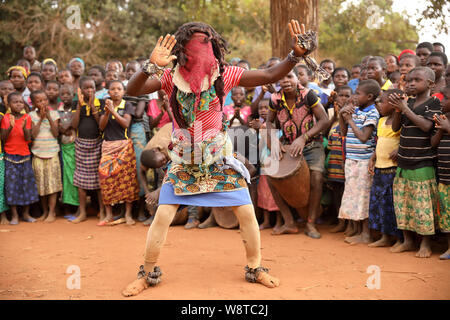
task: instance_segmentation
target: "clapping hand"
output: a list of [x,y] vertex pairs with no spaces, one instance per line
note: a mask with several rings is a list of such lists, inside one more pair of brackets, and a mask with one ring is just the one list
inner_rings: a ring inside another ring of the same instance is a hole
[[433,117],[435,122],[436,128],[440,129],[447,132],[448,133],[450,133],[450,122],[448,118],[443,114],[441,115],[436,115],[436,113]]

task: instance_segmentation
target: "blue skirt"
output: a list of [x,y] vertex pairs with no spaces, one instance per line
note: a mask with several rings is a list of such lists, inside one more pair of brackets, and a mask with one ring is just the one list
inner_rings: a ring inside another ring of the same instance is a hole
[[223,207],[238,206],[252,204],[248,188],[244,188],[233,191],[213,192],[199,194],[179,196],[175,195],[173,187],[171,183],[166,183],[162,185],[159,197],[159,205],[170,204],[189,205],[193,206],[212,207]]
[[369,217],[369,228],[375,230],[379,231],[382,233],[402,238],[402,233],[397,228],[396,218],[394,209],[393,190],[393,183],[396,173],[396,167],[383,169],[375,168],[375,172],[372,186],[370,194]]
[[32,166],[31,159],[31,155],[26,156],[12,155],[5,153],[4,157],[5,169],[5,185],[4,185],[6,201],[8,205],[17,205],[22,206],[31,204],[39,201],[38,191],[35,179],[35,175]]

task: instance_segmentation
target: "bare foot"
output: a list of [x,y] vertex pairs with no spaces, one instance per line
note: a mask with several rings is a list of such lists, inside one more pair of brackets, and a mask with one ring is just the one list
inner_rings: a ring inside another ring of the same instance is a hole
[[32,217],[28,214],[24,214],[23,216],[23,220],[27,222],[32,222],[30,223],[36,222],[36,219]]
[[271,234],[273,235],[290,234],[296,234],[299,232],[298,228],[294,225],[295,226],[290,226],[284,225],[279,228],[280,229],[275,230],[275,227],[273,230]]
[[130,217],[126,217],[126,224],[129,225],[135,225],[135,221]]
[[388,236],[384,235],[377,241],[373,242],[368,245],[370,247],[385,247],[393,245],[391,240]]
[[370,235],[362,233],[361,234],[354,236],[345,238],[344,241],[350,244],[355,244],[362,243],[367,244],[373,241],[372,240],[370,236]]
[[48,217],[43,221],[46,223],[51,223],[55,221],[56,219],[55,215],[48,215]]
[[12,217],[11,221],[8,223],[11,225],[15,225],[19,224],[19,221],[18,217]]
[[270,288],[278,287],[280,283],[279,279],[274,277],[270,275],[266,272],[260,271],[262,272],[259,272],[256,280],[257,282],[262,284],[267,287]]
[[155,216],[152,216],[150,217],[145,221],[143,223],[144,226],[150,226],[152,224],[154,217]]
[[197,228],[199,226],[200,222],[198,219],[194,219],[190,221],[189,221],[185,224],[184,228],[186,229],[190,229]]
[[345,220],[341,219],[340,219],[338,223],[335,227],[330,230],[331,233],[335,233],[344,232],[346,229],[346,225]]
[[408,251],[413,251],[417,248],[416,247],[412,241],[408,241],[407,243],[406,241],[402,243],[401,244],[391,248],[390,251],[394,253],[398,253]]
[[[352,227],[347,231],[349,232],[344,233],[345,236],[350,237],[356,236],[358,233],[358,228],[354,226]],[[352,224],[352,222],[348,222],[351,224]]]
[[214,219],[212,219],[208,218],[208,219],[203,222],[204,223],[199,224],[198,228],[203,229],[217,226],[217,224]]
[[132,296],[136,296],[137,295],[149,287],[145,278],[140,278],[142,279],[137,279],[135,280],[131,283],[122,291],[122,295],[126,297]]
[[419,258],[427,258],[431,257],[432,253],[432,252],[431,248],[429,244],[424,244],[423,241],[424,243],[423,239],[419,250],[416,254],[415,256]]
[[3,225],[9,224],[10,222],[7,218],[6,216],[2,215],[0,220],[0,224]]
[[442,260],[449,260],[450,258],[450,247],[446,252],[441,255],[440,255],[439,259]]
[[321,234],[319,233],[315,227],[315,225],[311,223],[307,223],[306,225],[305,234],[310,237],[314,239],[319,239],[321,238]]
[[35,219],[38,221],[45,221],[47,219],[48,215],[48,213],[46,213],[42,214],[39,218]]
[[87,217],[85,216],[79,215],[81,216],[79,216],[75,219],[71,221],[71,222],[76,224],[87,220]]
[[402,244],[401,240],[397,240],[393,246],[392,245],[391,249],[394,248],[395,248]]
[[270,223],[266,222],[268,223],[265,222],[263,223],[259,226],[260,231],[261,230],[267,229],[271,227]]

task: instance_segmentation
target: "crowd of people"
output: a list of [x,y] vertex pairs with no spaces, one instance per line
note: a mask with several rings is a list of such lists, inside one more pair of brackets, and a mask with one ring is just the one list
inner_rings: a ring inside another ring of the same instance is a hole
[[[321,238],[316,225],[328,217],[336,225],[331,232],[343,232],[347,243],[365,243],[372,247],[391,246],[391,252],[416,251],[416,240],[421,241],[417,257],[430,257],[432,236],[447,236],[449,249],[439,257],[450,260],[450,69],[443,44],[424,42],[417,45],[416,49],[381,56],[367,56],[351,68],[337,67],[332,59],[323,59],[319,65],[331,75],[328,79],[315,79],[315,73],[302,61],[277,83],[252,88],[235,86],[223,101],[223,113],[229,129],[250,130],[258,139],[256,164],[243,160],[252,173],[253,201],[261,212],[260,229],[271,228],[274,235],[299,233],[298,220],[306,219],[305,233],[312,238]],[[26,46],[21,59],[5,73],[7,78],[0,82],[1,114],[0,208],[2,224],[18,224],[19,220],[53,222],[58,211],[74,224],[85,221],[91,208],[98,214],[99,226],[113,225],[118,223],[135,224],[135,219],[147,225],[152,223],[167,165],[169,161],[170,137],[175,114],[169,106],[169,96],[162,90],[138,97],[126,95],[127,81],[144,66],[145,58],[129,61],[124,68],[120,60],[110,60],[104,66],[96,65],[87,68],[82,58],[74,57],[63,67],[51,58],[38,62],[34,47]],[[266,158],[281,158],[286,151],[293,157],[301,156],[306,160],[310,173],[310,193],[305,217],[292,209],[263,172]],[[186,228],[213,226],[211,216],[203,222],[197,206],[187,206]],[[247,60],[233,58],[228,64],[248,70],[252,68]],[[270,68],[282,60],[273,56],[257,68]],[[279,129],[277,142],[263,135],[263,130]],[[247,144],[246,157],[250,152],[251,144]]]

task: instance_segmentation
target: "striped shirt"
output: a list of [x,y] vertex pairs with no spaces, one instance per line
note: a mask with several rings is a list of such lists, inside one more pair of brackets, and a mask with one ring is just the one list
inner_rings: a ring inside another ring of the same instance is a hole
[[[216,96],[209,106],[209,110],[199,110],[196,114],[195,120],[188,129],[191,136],[195,138],[195,142],[197,142],[211,138],[217,135],[217,133],[223,130],[223,113],[221,110],[219,98]],[[233,66],[227,66],[222,76],[224,83],[224,99],[232,88],[238,85],[245,69]],[[174,85],[170,68],[167,68],[161,78],[161,87],[166,93],[170,99],[173,91]],[[201,134],[197,134],[196,129],[201,129]],[[179,128],[175,120],[174,122],[175,128]],[[194,137],[194,132],[196,133]]]
[[[34,140],[31,148],[31,152],[36,156],[40,158],[47,159],[52,158],[57,155],[60,150],[58,140],[52,134],[50,125],[49,121],[46,117],[41,123],[39,132],[37,136]],[[34,124],[36,124],[40,121],[40,117],[35,109],[29,114]],[[58,111],[51,110],[50,115],[53,121],[57,121],[60,117]]]
[[438,171],[439,183],[450,185],[450,134],[444,134],[441,139],[438,148],[437,152],[438,156]]
[[[433,129],[428,132],[423,131],[404,115],[402,115],[401,120],[402,128],[401,126],[400,142],[398,156],[398,166],[403,169],[415,169],[433,166],[433,161],[436,156],[436,152],[431,145],[431,137],[433,133]],[[414,108],[415,99],[411,97],[408,101],[408,106],[415,114],[423,117],[433,122],[433,115],[441,113],[440,103],[437,98],[432,97],[422,104]]]
[[352,119],[356,126],[361,130],[365,127],[372,125],[374,128],[369,139],[365,142],[360,141],[356,136],[353,130],[349,124],[348,128],[345,149],[346,154],[346,158],[354,160],[369,160],[373,153],[375,149],[376,143],[375,136],[376,138],[376,131],[378,120],[380,116],[374,104],[373,104],[363,109],[357,108],[352,116]]

